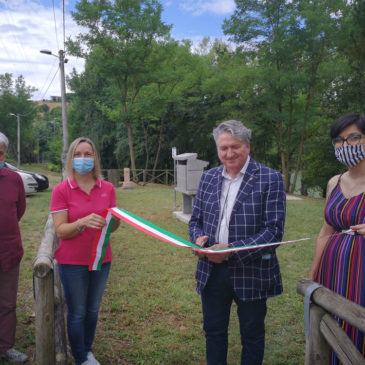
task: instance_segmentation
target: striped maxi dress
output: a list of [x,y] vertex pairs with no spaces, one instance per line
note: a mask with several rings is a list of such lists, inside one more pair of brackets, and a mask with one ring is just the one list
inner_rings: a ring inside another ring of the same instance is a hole
[[[315,273],[315,281],[348,299],[364,307],[365,307],[365,239],[362,235],[336,234],[329,238],[324,249],[322,256]],[[341,176],[338,182],[329,197],[325,210],[325,216],[326,222],[332,226],[337,231],[347,230],[352,225],[365,223],[365,192],[348,199],[343,195],[340,185]],[[337,319],[340,325],[361,353],[365,356],[364,334],[360,331],[340,319]],[[331,353],[331,364],[341,364],[334,352]]]

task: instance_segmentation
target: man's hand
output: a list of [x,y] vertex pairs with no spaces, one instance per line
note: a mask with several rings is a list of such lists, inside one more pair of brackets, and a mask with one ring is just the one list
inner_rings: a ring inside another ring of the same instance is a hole
[[[206,235],[204,236],[198,236],[195,241],[195,244],[201,247],[205,247],[204,246],[210,237]],[[205,253],[204,253],[201,251],[199,251],[193,250],[194,254],[200,258],[201,258],[205,257]]]
[[[214,263],[221,263],[227,259],[231,254],[231,252],[214,253],[210,253],[208,252],[203,254],[207,257],[209,261],[213,262]],[[212,250],[219,249],[227,248],[229,247],[228,244],[224,244],[220,243],[222,244],[216,244],[208,248]]]

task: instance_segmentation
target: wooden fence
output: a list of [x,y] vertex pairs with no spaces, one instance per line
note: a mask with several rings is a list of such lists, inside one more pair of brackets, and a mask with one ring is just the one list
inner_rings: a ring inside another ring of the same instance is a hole
[[[131,181],[144,186],[150,183],[157,183],[161,184],[170,185],[174,184],[174,170],[164,169],[152,170],[154,169],[136,169],[136,174],[134,178],[132,175],[132,170],[130,170],[131,176]],[[114,176],[116,176],[117,181],[123,181],[123,170],[115,169],[113,170],[102,170],[104,177],[108,180]]]
[[[333,316],[340,318],[354,327],[358,328],[361,332],[365,332],[365,309],[355,303],[350,301],[328,289],[321,286],[316,288],[313,281],[306,279],[301,279],[297,284],[297,292],[300,294],[310,296],[311,302],[309,305],[309,315],[308,322],[305,324],[307,328],[307,335],[305,365],[328,365],[330,362],[330,350],[332,349],[337,355],[343,365],[361,365],[365,364],[365,359],[352,342]],[[316,289],[310,294],[311,287]]]
[[59,278],[57,262],[53,260],[55,250],[58,246],[58,240],[51,215],[49,215],[44,231],[41,243],[36,257],[34,261],[33,272],[34,289],[35,311],[35,323],[36,329],[35,333],[36,347],[36,361],[37,365],[67,365],[67,360],[66,329],[64,316],[65,310],[65,302],[63,292]]
[[144,187],[146,185],[149,183],[158,183],[167,185],[175,183],[174,182],[174,172],[175,171],[166,169],[164,170],[141,169],[140,169],[136,169],[136,177],[139,183],[140,181]]

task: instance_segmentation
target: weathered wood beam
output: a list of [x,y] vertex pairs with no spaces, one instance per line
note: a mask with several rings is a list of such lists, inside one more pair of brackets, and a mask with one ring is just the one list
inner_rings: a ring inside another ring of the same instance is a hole
[[40,246],[38,250],[37,256],[34,261],[33,270],[35,276],[39,278],[46,277],[52,268],[53,266],[53,258],[55,249],[54,244],[56,237],[54,226],[51,214],[49,214],[43,234]]
[[319,330],[320,323],[322,318],[326,313],[326,311],[314,304],[310,304],[310,312],[309,335],[307,340],[306,338],[306,350],[305,365],[328,365],[330,362],[330,351],[331,349],[324,337]]
[[[330,313],[336,316],[341,318],[348,323],[353,326],[359,329],[363,332],[365,332],[365,308],[364,308],[357,304],[348,300],[345,298],[324,287],[321,287],[314,291],[312,295],[312,302],[320,306]],[[313,281],[306,279],[301,279],[297,284],[297,292],[304,296],[306,290],[309,285],[313,284]]]
[[322,319],[320,323],[320,331],[331,346],[333,350],[343,365],[365,365],[365,360],[361,353],[360,353],[347,335],[339,325],[337,321],[329,314],[325,314]]
[[49,271],[47,275],[41,278],[34,276],[35,304],[35,322],[36,332],[35,330],[36,338],[36,361],[37,365],[46,365],[55,364],[54,327],[54,309],[53,280],[53,272]]

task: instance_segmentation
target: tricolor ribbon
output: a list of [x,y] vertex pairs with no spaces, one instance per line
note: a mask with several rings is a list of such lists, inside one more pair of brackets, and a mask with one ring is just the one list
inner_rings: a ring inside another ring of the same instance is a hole
[[109,241],[109,237],[114,223],[112,217],[117,218],[142,231],[143,232],[159,239],[175,245],[201,251],[212,253],[228,252],[248,250],[256,248],[260,248],[310,240],[311,238],[303,238],[294,240],[278,242],[258,244],[246,246],[218,249],[214,250],[207,248],[203,248],[197,245],[175,235],[123,209],[122,209],[116,207],[106,210],[103,216],[107,221],[107,225],[103,227],[103,229],[99,231],[93,242],[93,251],[92,259],[89,266],[89,270],[100,270],[105,254],[105,249]]
[[89,266],[89,271],[100,270],[102,265],[105,254],[106,248],[108,244],[110,235],[114,224],[114,220],[112,214],[109,210],[105,210],[101,216],[106,219],[107,224],[100,231],[99,229],[97,233],[93,243],[92,254]]

